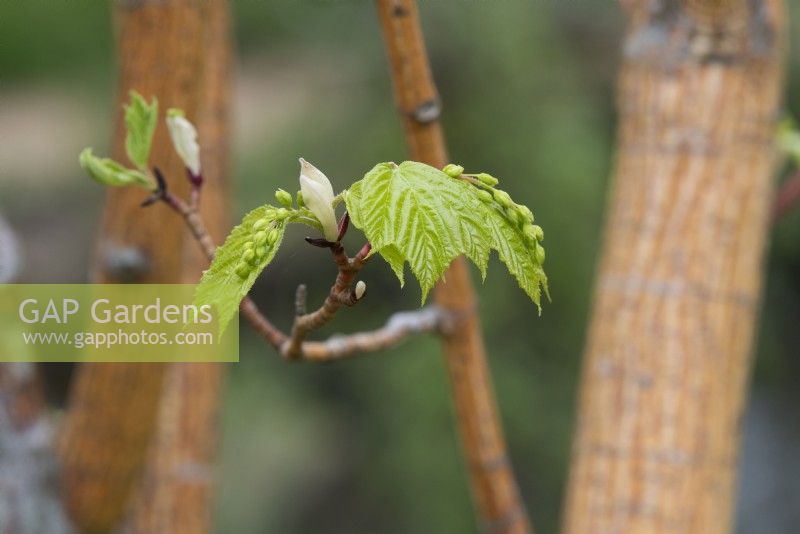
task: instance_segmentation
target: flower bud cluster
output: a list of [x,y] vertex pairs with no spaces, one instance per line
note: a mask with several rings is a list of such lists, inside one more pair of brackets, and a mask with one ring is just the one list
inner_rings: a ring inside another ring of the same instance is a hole
[[[502,211],[505,217],[513,226],[517,227],[524,237],[527,246],[538,264],[543,264],[545,259],[545,250],[541,243],[544,238],[543,229],[539,226],[534,224],[534,217],[530,209],[526,206],[514,203],[507,191],[495,188],[500,183],[498,179],[486,173],[481,173],[474,175],[463,175],[470,178],[470,182],[477,188],[477,196],[484,203],[493,204]],[[451,177],[458,178],[463,174],[463,167],[450,164],[442,170]]]
[[290,210],[285,208],[271,208],[264,217],[255,221],[252,226],[250,239],[245,242],[240,259],[235,268],[236,274],[242,279],[246,279],[257,265],[265,259],[268,253],[278,240],[280,234],[278,228],[290,214]]

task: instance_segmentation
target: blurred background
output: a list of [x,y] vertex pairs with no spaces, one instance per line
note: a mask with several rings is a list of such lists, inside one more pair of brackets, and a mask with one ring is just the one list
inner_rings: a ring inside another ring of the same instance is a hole
[[[567,469],[578,373],[614,144],[614,87],[623,19],[613,2],[590,0],[575,2],[504,0],[451,2],[427,0],[420,4],[433,67],[444,105],[444,123],[453,162],[498,176],[514,198],[530,206],[545,230],[552,303],[544,306],[542,317],[495,258],[479,295],[490,361],[511,454],[523,494],[539,533],[556,531]],[[223,406],[216,526],[218,532],[471,532],[475,530],[466,477],[455,432],[445,369],[435,338],[419,338],[391,351],[332,365],[287,365],[243,326],[240,364],[230,365]],[[297,189],[298,155],[320,167],[340,189],[359,178],[378,161],[403,161],[406,150],[394,108],[383,46],[371,1],[238,0],[233,2],[238,53],[235,83],[233,161],[234,218],[271,198],[275,188]],[[103,198],[103,189],[84,177],[77,164],[77,154],[86,145],[106,154],[116,113],[114,43],[109,2],[81,1],[9,0],[0,3],[0,140],[0,210],[17,232],[24,251],[22,283],[85,282]],[[800,522],[800,387],[800,209],[780,222],[773,233],[752,393],[745,424],[738,516],[739,533],[793,533]],[[300,229],[289,234],[282,251],[255,288],[255,298],[282,327],[288,327],[296,284],[309,282],[310,302],[319,302],[327,292],[332,269],[328,258],[303,243]],[[420,288],[412,281],[402,294],[390,270],[379,262],[362,273],[371,295],[319,335],[377,327],[394,310],[417,307]],[[790,110],[800,115],[800,55],[794,54],[786,96]],[[69,368],[50,369],[53,402],[62,400]],[[792,21],[800,28],[800,8],[792,6]]]

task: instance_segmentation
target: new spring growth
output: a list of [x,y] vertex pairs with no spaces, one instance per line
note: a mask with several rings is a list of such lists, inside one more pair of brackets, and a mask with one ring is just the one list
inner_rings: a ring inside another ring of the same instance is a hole
[[293,199],[291,194],[286,191],[282,189],[278,189],[275,194],[276,200],[283,206],[291,209],[293,205]]
[[[475,186],[478,198],[485,204],[495,203],[502,211],[505,217],[511,224],[519,229],[524,237],[526,246],[538,264],[542,265],[545,258],[545,251],[540,243],[544,238],[543,229],[539,226],[533,224],[535,216],[527,206],[515,204],[506,191],[495,189],[499,182],[498,179],[486,173],[482,173],[473,175],[469,174],[465,176],[474,178],[478,182],[470,181]],[[462,176],[464,170],[458,166],[451,164],[443,169],[446,174],[454,176],[447,171],[458,172],[458,177]]]
[[463,173],[464,167],[453,163],[447,165],[442,169],[444,173],[453,178],[459,178]]
[[268,252],[275,244],[279,237],[279,231],[275,226],[276,222],[273,222],[273,218],[277,220],[279,212],[282,210],[288,214],[288,210],[282,208],[271,213],[266,217],[257,220],[252,226],[252,230],[251,239],[245,242],[243,246],[243,251],[239,261],[236,266],[235,271],[240,278],[245,279],[250,275],[253,269],[260,261],[264,259]]
[[332,242],[336,242],[338,235],[338,226],[333,205],[334,195],[332,185],[326,176],[310,163],[300,157],[301,171],[299,178],[303,200],[308,208],[320,222],[325,239]]
[[200,151],[197,139],[197,132],[194,126],[190,121],[186,119],[183,110],[172,108],[167,111],[167,116],[166,120],[171,140],[176,152],[183,162],[189,172],[193,182],[199,180],[201,175],[200,155]]
[[480,173],[475,176],[480,182],[490,187],[494,187],[500,183],[498,179],[486,173]]
[[366,286],[365,282],[361,281],[358,281],[355,287],[354,293],[355,297],[356,300],[360,300],[363,296],[366,290]]
[[155,184],[151,177],[137,170],[128,169],[110,158],[99,158],[93,155],[91,148],[86,148],[80,154],[79,159],[79,163],[83,170],[94,180],[104,185],[117,187],[128,186],[138,186],[151,191],[155,189]]

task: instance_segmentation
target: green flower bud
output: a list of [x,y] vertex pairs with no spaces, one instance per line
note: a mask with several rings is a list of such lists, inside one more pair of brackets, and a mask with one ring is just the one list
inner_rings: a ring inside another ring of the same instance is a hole
[[240,278],[245,279],[250,275],[251,271],[251,267],[245,263],[241,263],[237,265],[235,272]]
[[544,235],[543,230],[540,226],[536,225],[532,225],[532,226],[536,241],[543,241],[544,239]]
[[534,217],[532,212],[527,206],[523,205],[517,205],[517,209],[520,214],[523,218],[525,220],[530,223],[534,222]]
[[267,217],[259,219],[253,224],[253,231],[257,232],[258,231],[264,229],[270,222],[270,221]]
[[279,203],[287,208],[291,208],[293,203],[292,195],[286,191],[282,189],[278,189],[275,194],[275,198]]
[[475,176],[479,181],[486,185],[491,187],[495,187],[499,183],[498,179],[486,173],[481,173]]
[[296,200],[297,204],[300,208],[305,207],[304,197],[303,199],[302,191],[297,191],[296,196]]
[[522,230],[523,233],[530,246],[532,246],[538,241],[537,237],[537,233],[534,227],[534,225],[530,224],[525,224]]
[[279,208],[276,212],[274,217],[278,220],[282,220],[289,216],[289,210],[285,208]]
[[478,197],[482,202],[487,203],[493,202],[493,195],[489,192],[485,190],[479,189],[477,193]]
[[255,261],[255,253],[253,249],[248,249],[243,252],[241,259],[246,263],[251,264]]
[[257,246],[261,246],[265,244],[267,241],[267,232],[262,230],[262,231],[257,232],[254,237],[254,241]]
[[537,262],[542,266],[545,261],[545,250],[542,246],[537,243],[534,250],[534,255]]
[[461,176],[464,170],[464,167],[459,165],[453,164],[452,163],[447,165],[442,169],[444,173],[453,178],[457,178]]
[[271,229],[267,236],[267,241],[266,241],[270,246],[275,244],[278,238],[279,233],[277,229]]
[[252,241],[248,241],[244,243],[243,248],[246,250],[252,250],[254,247],[254,242]]
[[521,215],[517,211],[515,206],[511,205],[505,211],[507,217],[512,224],[517,225],[524,223]]
[[267,252],[267,247],[263,246],[259,246],[254,250],[256,258],[261,259],[266,256]]
[[493,195],[495,200],[502,206],[506,208],[512,205],[513,203],[509,194],[502,190],[494,190]]

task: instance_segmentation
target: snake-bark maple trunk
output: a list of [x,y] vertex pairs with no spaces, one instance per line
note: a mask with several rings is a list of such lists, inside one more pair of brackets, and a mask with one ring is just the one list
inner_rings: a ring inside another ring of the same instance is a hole
[[[452,393],[462,445],[466,457],[479,526],[486,532],[521,533],[531,532],[531,527],[514,476],[507,452],[488,367],[477,309],[477,304],[467,264],[463,257],[455,260],[445,275],[446,283],[437,284],[434,294],[437,304],[460,315],[464,319],[457,330],[444,338],[443,345],[452,385]],[[413,0],[378,0],[377,5],[389,59],[396,103],[402,119],[411,158],[440,168],[449,163],[442,128],[438,120],[440,103],[432,77],[416,5]]]
[[738,445],[762,281],[762,263],[770,214],[776,121],[780,113],[783,71],[783,16],[779,1],[662,0],[634,3],[624,49],[624,63],[619,82],[619,152],[583,370],[579,417],[566,505],[565,533],[653,532],[720,533],[731,532]]
[[[84,364],[78,370],[60,440],[64,497],[72,517],[81,532],[107,532],[119,523],[144,464],[148,445],[154,434],[165,375],[169,370],[169,384],[184,383],[177,377],[187,370],[186,379],[197,380],[196,366],[171,366],[163,364]],[[219,96],[218,75],[207,53],[218,54],[216,46],[227,47],[227,43],[215,43],[221,32],[212,30],[212,19],[218,1],[188,0],[118,1],[115,15],[118,28],[118,46],[121,69],[113,157],[125,162],[124,144],[125,130],[121,117],[121,105],[128,100],[128,90],[135,89],[147,98],[158,97],[161,114],[170,106],[184,109],[190,119],[201,118],[210,122],[200,125],[200,135],[218,136],[217,108],[204,109]],[[109,190],[98,244],[94,278],[99,282],[180,283],[188,264],[196,275],[197,262],[187,263],[185,229],[166,206],[157,205],[144,210],[138,206],[143,197],[141,192],[130,188]],[[160,118],[149,162],[161,168],[170,181],[169,188],[181,196],[189,192],[183,165],[172,148],[164,123]],[[216,390],[219,368],[208,365],[198,381],[215,386],[193,392],[206,400],[181,405],[172,415],[179,419],[194,407],[215,405]],[[225,145],[204,142],[204,163],[219,172]],[[193,435],[209,436],[213,418],[200,416]],[[216,227],[224,219],[218,206],[208,217]],[[183,432],[181,424],[171,430]],[[192,445],[203,449],[206,442]],[[173,441],[165,444],[173,447],[179,442]]]
[[[217,363],[175,363],[167,368],[155,434],[150,446],[146,466],[137,489],[129,521],[134,533],[185,533],[200,534],[211,532],[213,524],[214,466],[218,441],[218,409],[224,367]],[[203,66],[196,83],[200,92],[197,113],[189,118],[196,124],[202,149],[201,158],[204,181],[200,211],[214,242],[221,243],[227,231],[228,195],[225,181],[230,141],[229,123],[231,68],[231,24],[228,0],[206,0],[203,15]],[[196,284],[203,269],[208,267],[208,259],[191,238],[184,241],[183,282]],[[175,215],[171,224],[182,225],[182,221]]]

